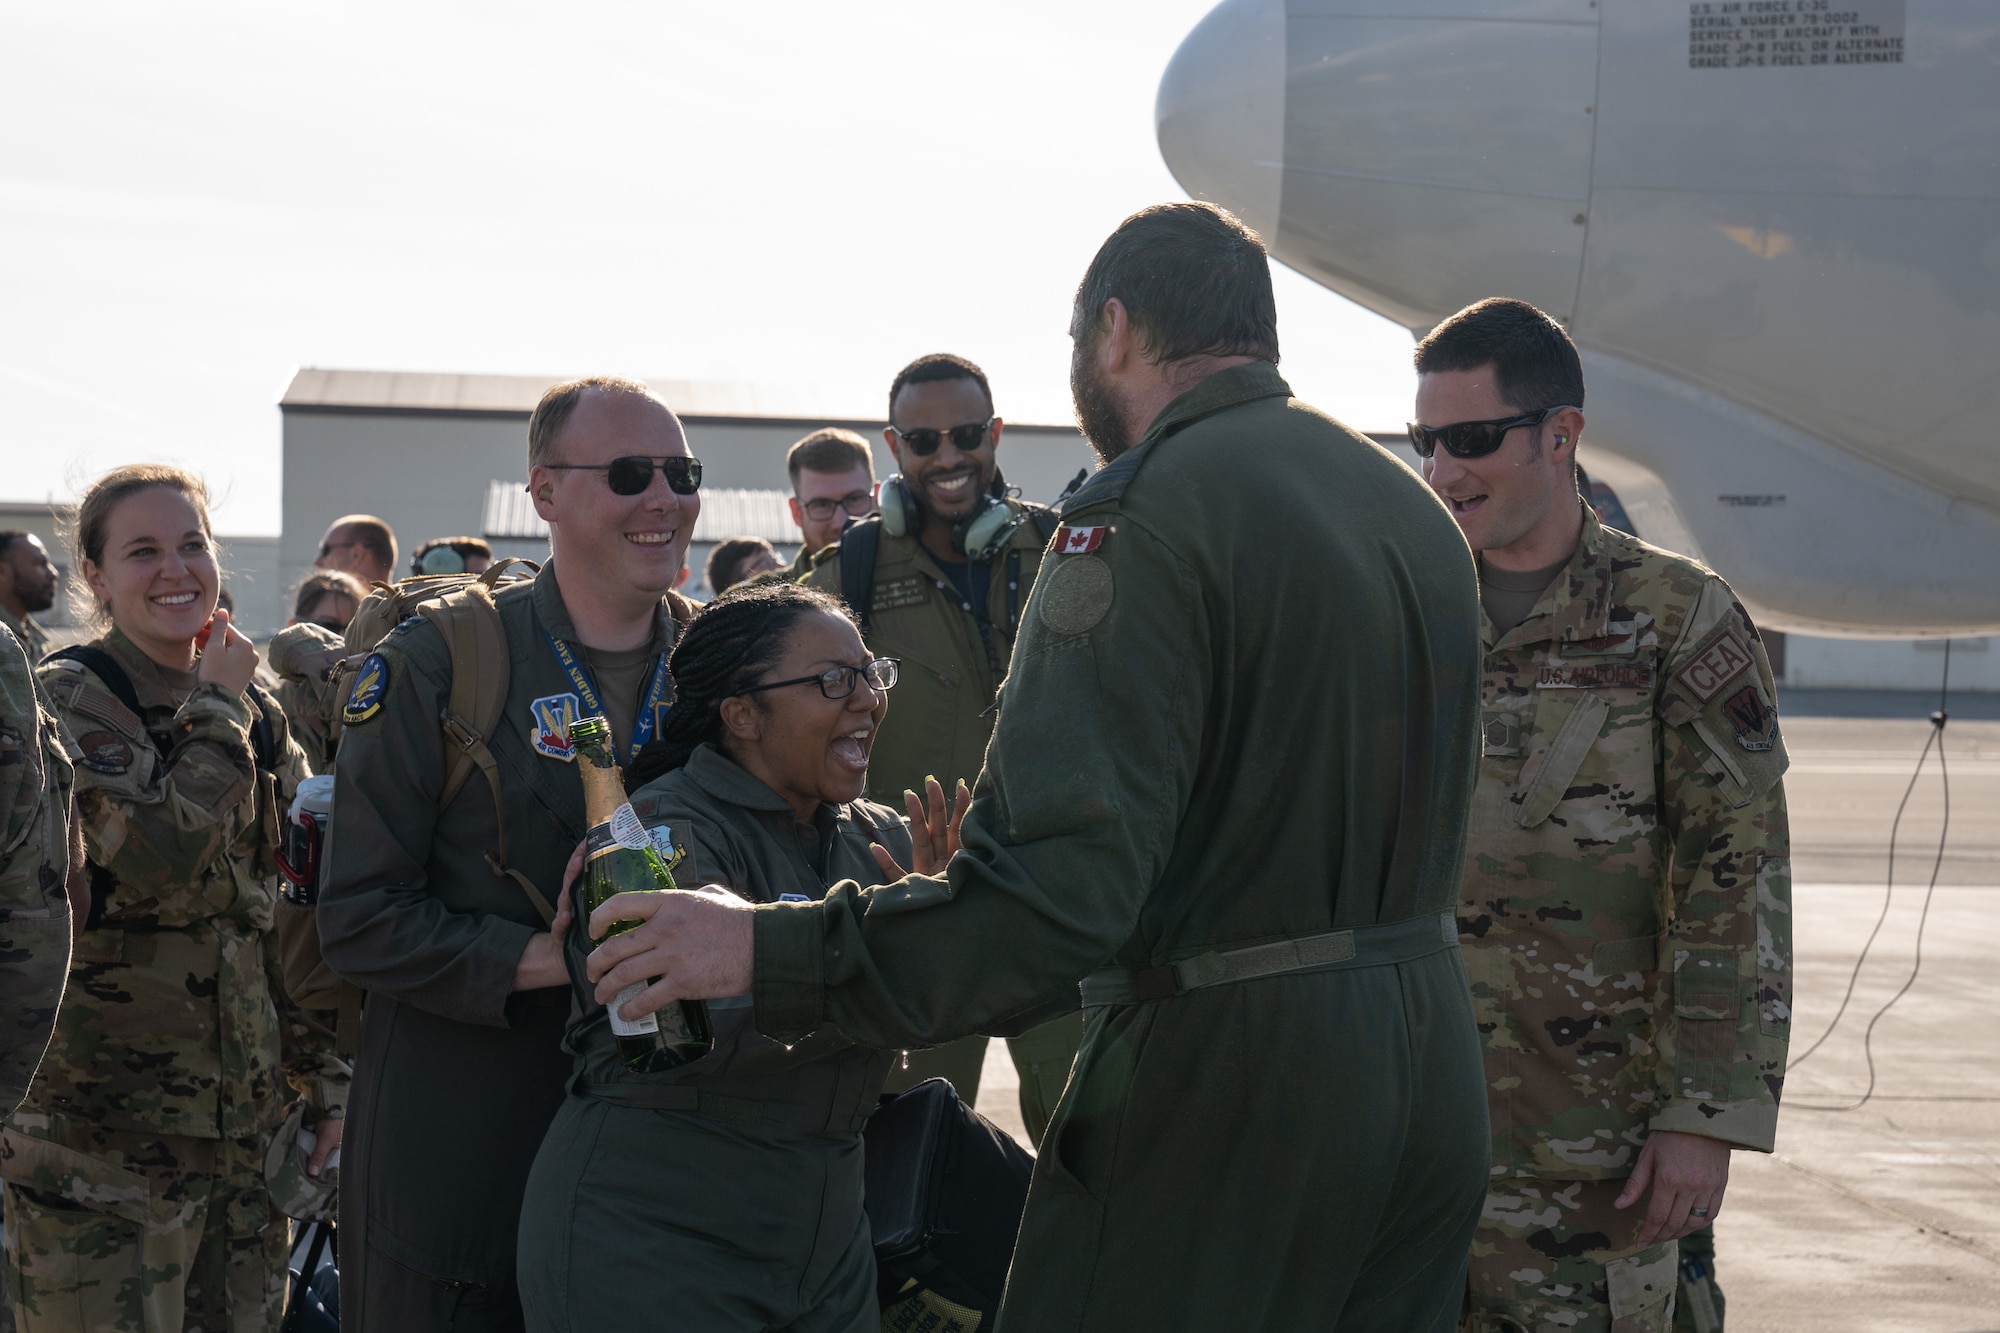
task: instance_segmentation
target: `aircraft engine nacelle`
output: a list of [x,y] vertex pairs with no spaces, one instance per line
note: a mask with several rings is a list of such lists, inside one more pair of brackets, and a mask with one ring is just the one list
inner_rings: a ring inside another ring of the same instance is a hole
[[1822,633],[1975,633],[2000,629],[2000,68],[2000,12],[1980,0],[1454,0],[1228,0],[1193,30],[1164,74],[1156,107],[1160,149],[1184,188],[1238,211],[1291,267],[1418,332],[1483,295],[1520,296],[1565,321],[1585,357],[1587,442],[1659,473],[1704,553],[1775,626]]

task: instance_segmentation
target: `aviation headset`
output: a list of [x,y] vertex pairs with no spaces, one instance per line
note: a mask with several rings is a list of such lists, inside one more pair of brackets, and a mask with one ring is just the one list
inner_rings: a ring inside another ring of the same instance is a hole
[[[1004,501],[1004,484],[996,471],[993,487],[982,499],[982,505],[962,527],[962,548],[971,560],[989,561],[1016,528],[1027,519],[1026,511],[1016,514]],[[878,501],[883,531],[894,538],[911,532],[917,518],[917,509],[899,472],[887,478],[882,485]]]

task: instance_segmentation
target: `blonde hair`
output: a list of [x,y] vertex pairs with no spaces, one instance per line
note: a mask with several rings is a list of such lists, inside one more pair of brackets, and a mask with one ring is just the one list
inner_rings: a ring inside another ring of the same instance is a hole
[[632,379],[608,375],[597,375],[553,385],[545,392],[534,409],[529,423],[527,460],[529,469],[555,461],[560,435],[585,393],[592,390],[615,395],[646,397],[660,401],[648,386]]
[[[152,488],[167,488],[180,492],[195,509],[202,531],[213,547],[213,531],[209,509],[209,492],[205,482],[196,473],[166,464],[132,464],[113,469],[93,483],[86,491],[76,513],[69,544],[80,567],[84,560],[101,567],[108,519],[117,506],[131,496]],[[108,607],[98,601],[90,616],[100,622],[108,616]],[[222,573],[219,557],[217,561],[218,589]]]

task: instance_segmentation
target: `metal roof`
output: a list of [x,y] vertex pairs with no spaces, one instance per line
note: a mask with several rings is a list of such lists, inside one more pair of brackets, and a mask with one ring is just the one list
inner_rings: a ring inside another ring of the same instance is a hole
[[[797,543],[801,537],[790,516],[786,491],[718,488],[701,491],[701,509],[692,539],[696,542],[710,542],[738,536],[758,536],[774,543]],[[546,540],[549,526],[537,515],[522,481],[493,480],[488,483],[482,532],[486,538]]]

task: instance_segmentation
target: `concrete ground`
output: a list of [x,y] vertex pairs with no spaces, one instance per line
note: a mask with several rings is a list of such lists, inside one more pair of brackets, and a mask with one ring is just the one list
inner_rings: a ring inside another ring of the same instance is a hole
[[[1944,808],[1935,752],[1911,796],[1896,843],[1895,896],[1839,1028],[1815,1053],[1800,1060],[1834,1017],[1858,956],[1884,905],[1890,826],[1931,727],[1924,715],[1936,703],[1897,696],[1864,699],[1829,691],[1787,700],[1785,734],[1793,765],[1787,781],[1793,833],[1797,1000],[1792,1057],[1776,1155],[1738,1153],[1718,1224],[1718,1263],[1731,1333],[1772,1333],[1837,1329],[1847,1333],[2000,1333],[2000,726],[1989,700],[1963,700],[1943,736],[1951,779],[1949,839],[1923,934],[1923,962],[1914,987],[1874,1028],[1875,1092],[1865,1105],[1847,1111],[1869,1087],[1862,1040],[1869,1021],[1909,976]],[[986,1116],[1021,1138],[1016,1077],[1002,1042],[990,1045],[978,1105]]]

